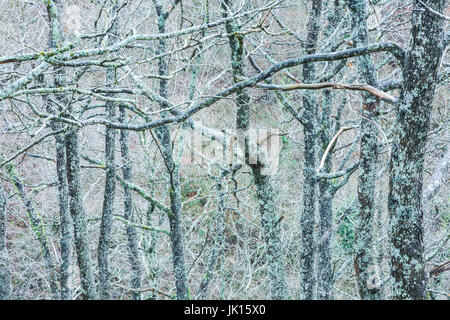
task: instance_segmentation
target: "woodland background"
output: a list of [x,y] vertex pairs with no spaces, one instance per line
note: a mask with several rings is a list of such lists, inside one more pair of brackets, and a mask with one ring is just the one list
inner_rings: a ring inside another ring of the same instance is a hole
[[[450,162],[449,135],[449,10],[448,1],[322,0],[79,0],[0,0],[0,299],[449,299],[449,209],[448,170]],[[245,136],[250,129],[278,130],[281,149],[275,174],[264,172],[269,164],[261,144],[255,147]],[[236,153],[237,162],[215,161],[188,137],[194,131],[207,137],[200,145],[206,149],[213,141]],[[260,159],[255,164],[248,161],[249,148],[256,148]],[[201,159],[200,163],[185,164],[182,152]],[[236,130],[238,142],[235,146],[226,130]]]

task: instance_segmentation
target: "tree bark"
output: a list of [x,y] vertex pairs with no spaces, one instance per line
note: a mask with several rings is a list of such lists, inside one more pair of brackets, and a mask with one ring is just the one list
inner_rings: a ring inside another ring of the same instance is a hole
[[[142,285],[142,268],[138,240],[138,235],[135,228],[130,224],[126,224],[127,243],[128,253],[128,259],[129,259],[132,271],[132,288],[138,290],[132,292],[132,296],[134,300],[141,300],[141,292],[137,289],[141,289]],[[132,167],[129,148],[129,132],[126,130],[120,130],[120,143],[122,159],[123,163],[122,168],[123,177],[125,181],[132,182],[133,177],[132,172]],[[124,218],[133,223],[135,220],[133,213],[133,198],[131,190],[124,184]],[[126,122],[126,112],[124,107],[119,108],[121,122]]]
[[7,197],[2,185],[0,183],[0,300],[6,300],[10,299],[11,291],[11,278],[9,262],[9,257],[7,247],[6,231],[7,221]]
[[[279,300],[287,298],[287,294],[285,274],[285,268],[282,251],[280,235],[280,218],[276,211],[276,205],[274,202],[274,192],[270,176],[262,173],[262,163],[253,164],[249,163],[248,131],[250,126],[250,97],[246,89],[241,89],[236,92],[237,115],[236,120],[236,127],[238,135],[238,139],[245,142],[245,162],[251,167],[257,191],[261,221],[264,233],[264,238],[266,245],[268,265],[268,272],[270,280],[270,295],[272,299]],[[244,76],[244,67],[243,56],[244,50],[243,37],[239,35],[230,35],[234,32],[240,30],[236,21],[226,23],[226,29],[229,34],[229,43],[231,54],[231,61],[234,83],[238,82],[238,79]],[[221,8],[227,12],[232,5],[232,1],[228,0],[223,0]]]
[[[315,175],[316,166],[317,140],[317,129],[316,116],[318,112],[317,103],[314,92],[306,92],[302,98],[304,113],[303,111],[304,126],[303,124],[304,142],[303,165],[303,208],[300,220],[301,228],[300,271],[300,299],[305,300],[310,300],[314,299],[314,290],[317,282],[317,278],[314,271],[315,250],[314,235],[317,194],[317,181]],[[307,21],[307,38],[304,46],[305,54],[314,54],[316,51],[316,47],[320,29],[320,22],[322,7],[322,0],[312,0],[312,8]],[[310,83],[315,80],[315,63],[305,63],[303,66],[303,82]]]
[[83,207],[82,198],[81,173],[80,166],[80,155],[78,137],[78,129],[73,128],[66,134],[67,176],[69,195],[70,212],[74,226],[74,232],[75,246],[77,254],[78,265],[80,270],[81,286],[83,290],[83,298],[92,300],[97,298],[90,248],[87,231],[85,212]]
[[[61,238],[60,242],[61,250],[60,282],[61,300],[72,300],[72,294],[69,282],[70,282],[72,261],[72,222],[69,210],[69,201],[66,165],[66,149],[64,133],[55,135],[56,151],[56,167],[58,183],[58,194],[60,221]],[[62,5],[59,0],[53,0],[48,3],[47,10],[49,19],[50,29],[49,40],[50,38],[50,48],[56,48],[63,45],[64,37],[61,25],[61,16]],[[57,68],[55,72],[54,83],[55,87],[62,87],[66,85],[66,74],[63,68]],[[62,129],[62,123],[52,120],[51,125],[52,130],[56,131]],[[50,112],[62,112],[61,108],[56,106],[52,110],[51,103],[47,98],[48,108]],[[55,98],[64,104],[68,103],[65,98],[58,95]]]
[[[317,300],[329,300],[333,299],[333,273],[332,264],[331,237],[326,237],[322,244],[321,242],[318,249],[318,272],[317,295]],[[319,231],[320,239],[332,228],[333,222],[333,200],[335,193],[333,186],[330,179],[320,179],[319,184],[318,211],[319,211]],[[325,152],[332,137],[331,132],[332,128],[330,119],[333,99],[331,91],[326,90],[323,95],[321,126],[319,137],[320,139],[322,152]],[[330,152],[325,159],[323,171],[330,173],[332,166],[332,155]]]
[[217,213],[215,219],[215,225],[216,223],[215,232],[215,239],[214,243],[209,259],[205,276],[202,280],[197,294],[198,298],[203,299],[207,298],[208,287],[211,280],[212,280],[214,268],[216,267],[217,260],[221,257],[225,247],[225,237],[226,223],[225,206],[223,186],[224,183],[223,180],[227,173],[228,172],[223,172],[221,177],[216,178],[216,186],[215,186],[217,198]]
[[[66,147],[64,134],[59,134],[55,136],[56,146],[56,168],[58,180],[58,194],[60,217],[61,241],[60,239],[61,253],[61,269],[60,273],[61,299],[64,300],[72,300],[72,291],[70,287],[70,282],[72,270],[72,241],[73,237],[72,224],[72,220],[70,216],[69,204],[69,200],[66,163]],[[56,124],[55,128],[61,124]]]
[[[360,297],[364,300],[369,300],[380,299],[381,296],[379,284],[373,283],[373,272],[376,272],[376,262],[373,255],[373,237],[375,209],[375,195],[376,175],[378,155],[378,139],[377,134],[378,130],[377,125],[380,102],[378,98],[365,92],[362,96],[361,123],[361,136],[359,162],[358,183],[358,219],[356,223],[355,234],[355,252],[354,265]],[[368,16],[366,0],[347,0],[351,15],[352,20],[353,42],[354,48],[368,45],[369,41],[368,37],[367,20]],[[358,70],[360,79],[370,86],[376,86],[376,77],[374,67],[370,56],[362,56],[358,58]]]
[[280,222],[282,218],[276,211],[276,204],[274,200],[274,190],[270,176],[261,173],[261,166],[253,165],[252,170],[255,183],[257,189],[257,193],[261,218],[261,224],[263,228],[267,251],[268,268],[268,272],[271,283],[270,295],[273,300],[281,300],[287,298],[286,279],[286,274],[280,235],[281,231]]
[[41,219],[35,210],[31,199],[27,196],[25,188],[13,164],[7,164],[6,169],[13,183],[16,188],[23,203],[24,204],[30,220],[30,224],[34,234],[40,245],[45,266],[47,271],[51,294],[54,299],[59,299],[57,279],[57,275],[49,247],[47,235]]
[[[333,224],[333,201],[337,190],[330,179],[319,179],[319,186],[318,208],[319,212],[319,230],[318,267],[317,300],[332,300],[334,297],[334,273],[332,263],[332,244],[334,239],[330,234]],[[318,169],[326,173],[331,173],[333,166],[332,150],[336,144],[331,142],[341,130],[340,125],[340,116],[342,108],[345,104],[341,103],[337,110],[334,122],[332,121],[332,117],[334,98],[334,93],[330,90],[324,90],[322,98],[322,108],[321,113],[316,117],[320,122],[319,136],[321,147],[321,154],[326,155],[321,161]],[[324,30],[324,37],[329,40],[337,28],[340,22],[344,17],[343,11],[344,5],[341,1],[337,0],[324,4],[324,10],[329,12],[327,17],[328,23]],[[341,69],[336,67],[341,65],[343,61],[339,61],[336,65],[330,64],[329,68],[334,77]],[[336,41],[332,41],[330,45],[334,46]]]
[[[105,163],[106,171],[103,204],[98,249],[99,283],[100,299],[111,299],[111,287],[109,257],[112,225],[113,221],[116,184],[115,149],[116,130],[107,126],[105,140]],[[111,29],[108,38],[108,45],[112,45],[116,42],[114,38],[117,34],[118,20],[117,11],[118,7],[118,3],[116,0],[110,14],[113,16]],[[110,121],[116,121],[116,106],[114,102],[107,102],[105,107],[106,111],[106,118]],[[114,83],[116,79],[116,68],[107,68],[106,73],[106,86],[110,88],[114,87]]]
[[[423,237],[423,218],[422,201],[423,173],[426,143],[429,130],[433,99],[437,81],[439,64],[443,53],[443,20],[436,15],[424,9],[415,1],[412,18],[411,40],[403,70],[404,83],[397,115],[397,130],[391,153],[390,170],[390,179],[388,205],[390,216],[391,268],[393,299],[421,299],[425,298],[426,282]],[[445,0],[430,0],[425,3],[433,9],[443,13]]]
[[[188,287],[185,260],[183,239],[182,216],[182,208],[181,187],[179,177],[179,169],[173,158],[171,134],[168,125],[164,125],[156,130],[157,135],[162,147],[162,156],[168,171],[170,182],[169,190],[171,214],[169,214],[169,219],[171,234],[170,233],[172,248],[172,257],[177,295],[178,300],[184,300],[189,299],[189,291]],[[160,39],[157,52],[159,56],[158,63],[159,68],[158,73],[161,76],[167,76],[168,72],[167,57],[162,55],[166,52],[166,40]],[[160,34],[165,33],[165,25],[169,12],[163,9],[162,4],[158,1],[154,1],[158,16],[158,30]],[[160,96],[166,99],[168,98],[168,81],[162,78],[159,82],[159,92]],[[164,109],[168,107],[165,103],[161,103],[159,108]],[[162,112],[162,117],[166,116],[166,112]]]

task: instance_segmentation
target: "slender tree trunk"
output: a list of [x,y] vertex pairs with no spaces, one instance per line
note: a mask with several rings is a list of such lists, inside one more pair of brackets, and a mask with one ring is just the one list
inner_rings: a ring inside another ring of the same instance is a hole
[[[332,247],[333,237],[329,235],[333,224],[333,200],[337,190],[330,179],[319,179],[319,186],[318,207],[319,215],[319,229],[318,266],[317,270],[318,274],[317,285],[317,299],[322,300],[330,300],[334,298],[334,274],[332,264]],[[316,118],[320,124],[319,127],[319,135],[321,150],[320,154],[324,154],[333,136],[337,133],[340,128],[340,119],[341,109],[345,104],[341,103],[336,113],[335,122],[331,121],[333,108],[334,96],[332,90],[324,90],[321,103],[322,107],[321,111]],[[344,17],[344,4],[339,0],[325,2],[322,11],[328,12],[327,17],[328,23],[325,27],[323,33],[325,39],[330,42],[333,48],[337,43],[337,40],[330,40]],[[333,166],[333,147],[329,152],[324,164],[322,171],[330,174]],[[331,64],[327,67],[335,76],[341,69],[337,69],[344,61],[339,61],[336,65]],[[324,236],[327,237],[322,241]]]
[[[72,294],[69,282],[70,282],[72,261],[72,222],[69,210],[68,188],[66,166],[66,149],[64,133],[55,135],[56,151],[56,167],[58,183],[58,193],[60,220],[61,240],[60,239],[61,253],[60,290],[62,300],[68,300],[72,299]],[[64,37],[62,31],[60,17],[62,6],[60,0],[54,0],[49,2],[47,8],[50,27],[50,32],[49,36],[51,49],[63,45]],[[66,75],[63,68],[58,68],[55,73],[54,82],[55,87],[62,87],[66,85]],[[56,131],[62,129],[62,124],[54,120],[51,124],[52,130]],[[48,99],[47,101],[49,112],[61,112],[60,108],[55,106],[53,110]],[[67,100],[60,96],[56,96],[56,99],[66,104]]]
[[[98,251],[99,278],[100,299],[110,299],[111,295],[109,260],[109,256],[112,224],[114,211],[114,205],[116,181],[115,162],[115,129],[107,128],[106,130],[105,145],[105,159],[106,173],[103,205],[102,218],[100,228]],[[110,121],[114,121],[115,115],[115,107],[114,103],[107,103],[106,108],[107,117]],[[111,80],[111,73],[114,74],[114,70],[107,70],[107,76],[108,80]]]
[[[156,131],[158,138],[161,144],[162,150],[162,155],[169,174],[170,182],[170,203],[171,213],[169,217],[170,228],[171,232],[172,256],[174,271],[177,296],[179,300],[189,299],[189,293],[186,270],[183,240],[182,215],[182,208],[181,187],[179,177],[179,169],[173,158],[171,136],[168,125],[160,126]],[[165,33],[165,26],[168,15],[167,11],[163,10],[161,3],[155,0],[155,4],[158,16],[158,29],[159,33]],[[160,76],[167,76],[168,72],[167,57],[161,56],[158,60]],[[162,78],[159,82],[159,93],[161,97],[168,98],[168,81]],[[158,55],[163,55],[166,51],[166,41],[163,39],[159,41],[158,51]],[[161,109],[165,109],[169,106],[163,103],[160,106]],[[165,116],[165,111],[161,116]]]
[[[425,9],[416,0],[412,15],[412,37],[403,68],[404,85],[400,100],[397,117],[396,133],[391,154],[390,171],[390,180],[388,204],[390,216],[391,268],[393,299],[421,299],[425,298],[426,282],[423,237],[423,218],[422,201],[423,173],[425,154],[425,148],[428,134],[439,65],[443,52],[443,19]],[[440,0],[422,1],[436,11],[443,12],[445,0]]]
[[[140,289],[142,285],[142,268],[139,248],[138,239],[138,235],[135,228],[129,224],[126,225],[128,256],[132,271],[132,289]],[[122,169],[123,177],[125,181],[132,182],[133,177],[132,174],[132,167],[129,148],[129,132],[126,130],[120,130],[120,141],[122,160],[123,160]],[[133,197],[130,189],[124,184],[124,218],[133,223],[135,220],[133,213]],[[121,106],[120,109],[120,123],[126,123],[126,113],[125,108]],[[134,291],[132,295],[134,300],[141,300],[141,293],[138,291]]]
[[[246,89],[236,91],[237,116],[236,121],[236,127],[240,141],[245,141],[245,162],[250,165],[256,186],[260,213],[267,253],[268,267],[268,272],[270,280],[270,295],[272,299],[279,300],[287,298],[287,294],[285,274],[285,267],[283,259],[280,235],[280,217],[276,211],[276,205],[274,202],[274,192],[270,176],[262,174],[262,164],[249,164],[248,132],[250,124],[250,97]],[[229,35],[229,44],[231,53],[233,76],[234,82],[239,82],[238,78],[244,76],[244,69],[243,56],[244,50],[243,37],[239,35]],[[239,30],[238,23],[234,21],[226,24],[226,29],[229,34]],[[232,2],[228,0],[223,0],[222,7],[226,12],[231,6]]]
[[[327,237],[325,241],[321,243],[318,249],[318,272],[317,295],[317,299],[322,300],[329,300],[333,299],[333,273],[332,266],[331,237]],[[333,222],[333,207],[334,189],[330,179],[321,179],[319,182],[319,196],[318,200],[319,220],[319,231],[320,239],[331,229]],[[332,94],[330,90],[326,90],[323,94],[321,129],[319,136],[321,144],[321,150],[323,154],[332,138],[331,131],[331,124]],[[332,153],[330,152],[326,158],[323,172],[331,172],[332,164]]]
[[[373,254],[373,238],[375,207],[375,191],[378,150],[377,126],[380,101],[375,96],[368,94],[362,94],[363,100],[361,114],[361,134],[358,181],[358,202],[359,206],[358,217],[355,233],[355,257],[354,264],[360,297],[365,300],[381,299],[380,288],[373,282],[372,273],[376,271],[377,266]],[[367,46],[369,42],[368,36],[367,23],[368,14],[367,9],[366,0],[347,0],[352,19],[353,39],[353,43],[354,47],[358,47]],[[362,56],[358,58],[358,71],[360,75],[360,80],[371,86],[376,86],[376,77],[374,67],[370,56]]]
[[[314,261],[315,253],[314,234],[317,194],[317,186],[315,174],[316,164],[317,142],[317,134],[316,117],[318,110],[314,92],[305,92],[303,97],[304,139],[304,145],[303,174],[304,178],[303,187],[303,211],[300,218],[301,226],[300,274],[300,299],[310,300],[314,298],[314,289],[316,282],[316,277],[314,271]],[[322,6],[322,0],[312,0],[312,7],[307,24],[307,38],[304,45],[306,54],[312,54],[316,52],[316,48],[320,27],[320,21]],[[308,83],[312,83],[315,79],[315,63],[308,63],[303,65],[303,82]]]
[[172,255],[175,278],[175,282],[177,291],[177,299],[182,300],[189,299],[189,294],[187,280],[183,241],[182,212],[181,187],[179,177],[179,169],[173,159],[171,137],[169,128],[164,126],[159,131],[159,139],[162,146],[163,155],[169,172],[170,186],[169,186],[171,215],[169,215],[169,219],[171,234],[170,234],[172,246]]
[[[99,282],[100,294],[101,299],[111,299],[111,279],[109,261],[109,256],[114,209],[114,205],[116,184],[115,151],[116,130],[107,126],[105,140],[105,160],[106,172],[104,192],[103,203],[102,218],[101,222],[98,249]],[[116,42],[115,37],[118,32],[118,11],[119,5],[118,1],[115,1],[111,10],[112,21],[112,25],[109,31],[108,40],[108,45],[112,45]],[[112,122],[116,121],[116,106],[114,102],[106,102],[106,118]],[[107,68],[106,75],[106,86],[112,89],[116,80],[116,68]]]
[[7,247],[6,231],[7,221],[7,198],[4,190],[2,185],[0,183],[0,300],[9,300],[11,293],[11,277],[9,269],[9,257]]
[[[70,283],[72,264],[72,220],[70,216],[69,203],[66,162],[66,147],[64,134],[59,134],[55,137],[56,143],[56,167],[58,179],[58,194],[60,217],[61,241],[60,239],[61,253],[61,268],[60,275],[61,297],[62,300],[72,300],[72,292],[70,287]],[[56,123],[55,128],[59,126]]]
[[[114,211],[114,204],[116,184],[115,153],[115,137],[116,139],[115,129],[111,128],[106,128],[105,145],[105,162],[106,172],[104,192],[102,216],[100,230],[98,250],[99,280],[100,295],[101,299],[110,299],[111,295],[109,256],[112,224]],[[106,113],[108,121],[115,121],[115,103],[108,102],[106,105]],[[107,81],[108,85],[112,85],[115,78],[115,72],[114,68],[108,68],[107,73]]]
[[48,274],[51,294],[54,299],[59,299],[57,279],[57,275],[54,264],[49,247],[46,231],[45,230],[41,219],[34,209],[31,199],[27,196],[25,188],[15,169],[14,165],[7,163],[6,167],[8,174],[17,190],[22,201],[26,208],[32,229],[40,245],[44,261]]
[[285,270],[285,266],[284,262],[280,236],[280,225],[281,217],[276,211],[276,205],[274,199],[274,189],[270,177],[261,173],[262,168],[258,165],[252,165],[252,171],[256,186],[259,205],[259,209],[261,217],[261,224],[263,228],[267,251],[268,271],[271,282],[271,287],[270,294],[272,299],[277,300],[287,299],[287,295]]
[[217,261],[220,257],[224,250],[225,244],[225,231],[226,227],[225,212],[225,208],[223,189],[223,178],[228,174],[224,171],[221,177],[217,178],[216,183],[216,193],[218,202],[217,207],[217,213],[215,219],[216,226],[215,235],[215,241],[209,259],[205,276],[201,282],[197,296],[201,299],[207,299],[208,286],[213,276],[213,272]]
[[[144,235],[145,238],[143,242],[143,249],[145,253],[145,257],[148,267],[148,274],[145,278],[149,280],[152,285],[157,284],[158,280],[158,273],[160,269],[157,260],[157,255],[156,251],[157,243],[159,239],[159,232],[147,231]],[[146,212],[146,219],[147,225],[152,225],[153,220],[152,217],[155,211],[155,206],[149,202]],[[158,296],[153,292],[146,298],[150,300],[155,300]],[[159,225],[161,225],[162,220],[160,212]]]
[[80,271],[81,284],[84,298],[92,300],[97,298],[93,271],[92,260],[90,253],[90,248],[87,231],[85,212],[83,207],[82,198],[81,173],[80,166],[80,155],[78,137],[78,129],[73,128],[66,134],[67,176],[69,195],[70,212],[74,226],[74,232],[75,246],[77,253],[78,264]]

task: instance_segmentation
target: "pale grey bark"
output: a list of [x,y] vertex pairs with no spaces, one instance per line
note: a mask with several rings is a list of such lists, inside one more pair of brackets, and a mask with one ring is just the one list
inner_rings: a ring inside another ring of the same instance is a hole
[[224,192],[223,188],[224,182],[223,180],[228,172],[224,171],[221,177],[216,178],[216,183],[215,187],[217,198],[217,211],[215,219],[215,238],[213,247],[210,254],[205,275],[201,282],[197,295],[198,299],[206,299],[207,297],[209,283],[210,283],[213,277],[213,272],[218,260],[221,256],[224,250],[225,246],[225,231],[226,227],[225,212],[225,207]]
[[[71,277],[72,255],[72,222],[69,210],[69,202],[66,166],[66,149],[64,133],[55,135],[56,151],[56,167],[58,183],[58,194],[60,221],[61,238],[60,242],[61,250],[60,282],[61,300],[72,300],[72,294],[69,282]],[[47,2],[47,9],[50,27],[50,33],[49,37],[50,43],[50,48],[54,49],[62,45],[64,37],[61,25],[61,15],[62,5],[59,0],[55,0]],[[66,85],[66,76],[65,71],[61,68],[57,68],[55,72],[54,83],[55,87],[61,87]],[[52,104],[49,99],[46,99],[50,113],[57,113],[62,111],[60,107],[55,105],[52,109]],[[60,122],[52,121],[50,126],[54,131],[61,130],[63,126]],[[65,103],[68,101],[59,95],[55,97],[59,102]]]
[[[314,236],[314,232],[317,196],[317,181],[315,176],[316,170],[316,154],[318,150],[317,145],[317,121],[316,116],[318,112],[317,102],[315,96],[315,92],[306,92],[302,98],[303,104],[303,128],[304,138],[303,161],[303,207],[300,219],[301,227],[300,271],[300,299],[304,299],[309,300],[314,299],[314,290],[317,280],[314,270],[315,249]],[[307,23],[307,37],[304,46],[305,54],[310,55],[315,53],[320,29],[320,22],[322,7],[322,0],[313,0],[311,9]],[[303,83],[311,83],[316,79],[315,71],[316,67],[314,63],[305,63],[303,66]]]
[[[114,205],[116,184],[115,151],[116,130],[112,128],[106,128],[105,145],[105,167],[106,171],[104,193],[103,200],[102,217],[100,227],[98,250],[99,284],[100,299],[111,299],[110,266],[109,256],[114,209]],[[118,24],[118,13],[119,5],[118,1],[114,1],[110,14],[113,17],[108,36],[108,45],[112,45],[116,42],[115,37],[117,36]],[[106,86],[113,89],[116,78],[116,68],[109,67],[106,71]],[[106,113],[106,118],[110,121],[115,121],[116,115],[116,106],[114,102],[107,102],[105,107]]]
[[[276,209],[276,205],[274,199],[274,189],[269,175],[263,174],[262,169],[263,164],[259,163],[253,164],[249,163],[248,131],[250,127],[250,96],[245,88],[236,91],[236,102],[237,106],[236,127],[239,141],[245,141],[245,162],[250,165],[257,191],[259,208],[266,246],[267,254],[268,271],[270,282],[270,295],[272,299],[279,300],[287,298],[285,267],[280,236],[280,223],[281,219]],[[238,82],[239,77],[245,76],[243,58],[244,48],[243,35],[233,35],[233,33],[239,31],[239,26],[238,22],[234,21],[225,24],[227,32],[230,34],[229,39],[229,43],[231,55],[231,63],[234,83]],[[228,15],[233,2],[229,0],[222,0],[222,9],[225,11],[224,16]]]
[[270,292],[271,299],[278,300],[287,299],[286,278],[285,262],[281,242],[281,228],[280,223],[282,218],[276,209],[276,204],[274,200],[275,195],[273,186],[270,175],[261,174],[262,167],[258,165],[252,165],[252,170],[255,184],[257,189],[257,193],[261,218],[261,223],[264,233],[264,238],[266,245],[267,254],[268,272],[271,283]]
[[[334,197],[338,188],[334,185],[330,179],[320,179],[318,188],[319,234],[318,240],[317,295],[317,300],[330,300],[334,298],[334,274],[332,256],[334,239],[332,230],[334,218],[333,213],[333,203]],[[333,137],[340,129],[340,121],[342,110],[345,106],[345,96],[339,105],[332,121],[333,106],[335,99],[334,93],[330,90],[325,90],[322,96],[321,111],[317,116],[317,120],[319,124],[320,154],[324,154],[329,144]],[[338,28],[344,18],[344,5],[342,1],[337,0],[325,3],[323,10],[328,12],[327,16],[328,24],[324,30],[324,37],[330,42],[330,46],[335,47],[337,40],[332,40],[333,34]],[[315,80],[321,82],[335,76],[341,71],[345,64],[345,59],[334,64],[330,64],[328,68],[330,71],[326,72],[326,79]],[[333,166],[333,147],[325,158],[324,166],[321,171],[324,173],[331,173]]]
[[[128,258],[131,266],[132,274],[132,288],[137,290],[132,292],[133,300],[141,300],[141,292],[137,291],[142,287],[142,268],[141,257],[139,249],[138,235],[135,228],[130,224],[126,224]],[[122,159],[122,171],[124,180],[128,182],[132,182],[133,178],[129,146],[129,132],[125,130],[120,130],[120,144]],[[131,190],[125,185],[123,186],[124,198],[124,219],[134,223],[135,219],[133,212],[133,198]],[[121,122],[126,122],[126,112],[122,105],[119,109]]]
[[[158,232],[149,231],[145,232],[143,241],[142,245],[148,267],[148,273],[146,277],[150,282],[151,284],[158,283],[158,274],[160,270],[157,261],[157,254],[156,249],[160,235],[160,233]],[[148,225],[151,225],[153,220],[153,216],[155,213],[155,206],[149,202],[148,205],[145,218]],[[146,298],[150,300],[155,300],[158,296],[153,292]],[[159,212],[159,221],[161,225],[163,218],[163,214]]]
[[[370,94],[366,93],[362,95],[361,124],[361,133],[358,180],[358,202],[359,206],[358,217],[355,233],[355,256],[354,265],[360,297],[365,300],[380,299],[381,297],[380,288],[372,283],[371,278],[371,270],[376,270],[376,262],[373,256],[373,238],[375,207],[375,191],[376,175],[378,156],[378,129],[377,125],[380,102],[378,98]],[[347,0],[352,19],[353,44],[355,48],[365,46],[369,43],[368,35],[367,22],[368,15],[366,0]],[[358,58],[358,70],[360,79],[366,84],[373,86],[377,85],[375,70],[370,56],[362,56]]]
[[[426,281],[423,236],[423,218],[422,199],[423,173],[425,154],[425,148],[428,135],[434,95],[438,77],[438,69],[443,51],[443,20],[437,16],[425,10],[415,1],[412,17],[411,41],[403,68],[403,76],[404,80],[400,103],[397,112],[397,122],[396,133],[391,153],[390,172],[390,182],[388,204],[390,216],[391,266],[393,299],[424,299],[425,295]],[[425,3],[433,9],[443,13],[445,0],[430,0]]]
[[[102,218],[100,228],[99,242],[98,249],[99,283],[100,295],[101,299],[110,299],[111,295],[109,256],[112,224],[113,220],[116,181],[115,162],[115,129],[107,128],[106,130],[105,145],[105,160],[106,172]],[[107,103],[106,107],[107,111],[107,115],[110,119],[115,117],[115,108],[114,103]],[[112,71],[113,74],[115,70],[107,70],[108,79]]]
[[[156,131],[161,147],[162,154],[169,176],[169,184],[170,206],[171,212],[169,215],[169,220],[171,233],[170,233],[172,248],[172,257],[177,295],[178,300],[189,299],[189,292],[187,280],[186,268],[183,239],[181,187],[179,176],[179,168],[173,157],[171,136],[168,125],[164,125],[157,129]],[[162,4],[158,0],[154,0],[156,10],[158,17],[158,33],[165,34],[166,22],[170,12],[163,8]],[[167,56],[161,56],[158,60],[158,74],[163,77],[168,75]],[[168,81],[163,78],[159,80],[159,95],[167,100],[168,97]],[[167,48],[165,39],[159,39],[157,54],[161,55],[166,52]],[[169,106],[164,103],[160,103],[160,108],[165,109]],[[165,117],[167,113],[163,112],[161,116]]]
[[54,299],[59,299],[59,296],[57,280],[57,275],[54,262],[50,252],[47,234],[40,216],[36,212],[31,200],[27,194],[24,186],[13,164],[8,164],[6,167],[8,174],[17,190],[22,201],[27,211],[31,226],[33,232],[40,245],[43,258],[47,273],[48,273],[48,278],[51,294]]
[[[327,237],[318,245],[318,261],[317,300],[329,300],[333,299],[333,279],[332,256],[332,237]],[[319,184],[318,211],[319,211],[319,239],[329,232],[333,224],[333,200],[335,193],[331,179],[320,179]],[[322,111],[321,114],[319,135],[322,154],[326,149],[332,137],[331,113],[333,97],[331,91],[327,90],[323,93]],[[323,172],[331,172],[333,162],[331,153],[329,153],[325,161]]]
[[88,233],[87,228],[87,223],[83,204],[81,178],[79,142],[78,139],[78,130],[73,128],[66,135],[67,178],[68,183],[70,212],[73,222],[73,227],[78,266],[80,271],[81,285],[83,292],[83,298],[92,300],[97,298],[89,241],[87,237]]
[[7,197],[2,184],[0,184],[0,300],[6,300],[10,299],[11,291],[11,275],[10,270],[9,257],[7,247],[7,240],[6,236],[7,226]]
[[[73,242],[72,220],[70,216],[69,203],[66,162],[66,147],[64,134],[59,134],[55,136],[56,144],[56,168],[58,180],[58,195],[60,219],[61,241],[60,239],[61,253],[60,279],[61,299],[64,300],[68,300],[72,299],[72,291],[70,287],[70,282],[72,270],[72,240]],[[58,123],[55,127],[59,125]]]
[[179,169],[173,158],[172,149],[172,144],[170,132],[168,127],[164,126],[158,130],[157,134],[162,147],[162,155],[166,164],[169,176],[169,184],[170,206],[171,212],[169,213],[170,233],[172,248],[172,256],[176,287],[177,291],[177,299],[182,300],[189,299],[189,293],[187,281],[186,269],[183,240],[182,213],[181,187],[179,177]]

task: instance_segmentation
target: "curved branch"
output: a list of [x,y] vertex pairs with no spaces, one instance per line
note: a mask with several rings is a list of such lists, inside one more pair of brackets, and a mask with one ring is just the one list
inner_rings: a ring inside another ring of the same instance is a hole
[[318,170],[320,172],[324,166],[327,156],[331,149],[334,145],[337,139],[343,132],[353,129],[353,127],[341,127],[339,131],[337,132],[328,145],[321,159],[321,161]]
[[359,84],[354,84],[350,85],[346,84],[331,82],[326,82],[324,83],[316,83],[310,84],[304,83],[300,83],[289,85],[283,85],[261,84],[256,84],[256,87],[267,90],[275,90],[288,91],[302,89],[315,90],[328,88],[335,89],[342,89],[358,91],[364,91],[368,92],[377,97],[381,99],[394,104],[399,101],[393,96],[378,89],[374,87],[369,85]]

